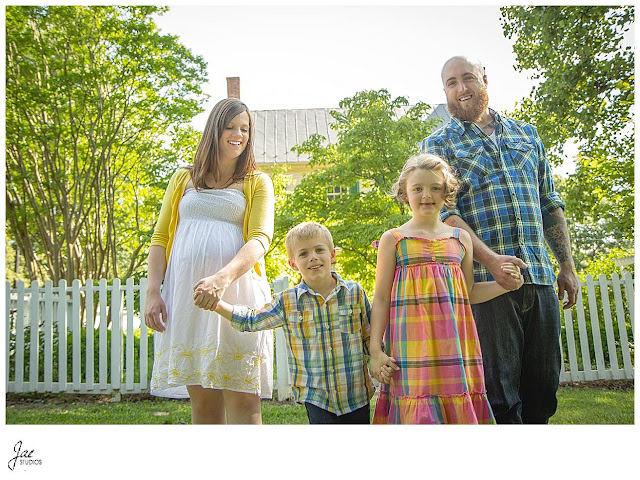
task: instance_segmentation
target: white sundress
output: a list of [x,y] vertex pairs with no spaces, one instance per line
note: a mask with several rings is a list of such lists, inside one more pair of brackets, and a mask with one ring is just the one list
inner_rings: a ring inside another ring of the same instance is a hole
[[[168,319],[165,332],[156,332],[154,338],[154,360],[150,391],[152,395],[173,398],[188,398],[187,385],[200,385],[207,388],[222,389],[257,394],[263,398],[271,398],[273,385],[273,334],[271,330],[259,332],[240,332],[233,329],[228,321],[214,312],[201,309],[193,304],[193,287],[198,280],[216,273],[231,260],[245,243],[242,233],[246,202],[243,192],[233,189],[202,190],[188,189],[179,203],[179,221],[166,271],[161,295],[167,307]],[[250,271],[239,278],[226,289],[223,298],[228,303],[260,308],[269,301],[271,294],[268,282]]]

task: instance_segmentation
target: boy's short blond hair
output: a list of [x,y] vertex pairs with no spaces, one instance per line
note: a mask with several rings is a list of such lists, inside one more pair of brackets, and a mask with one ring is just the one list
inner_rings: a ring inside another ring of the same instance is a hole
[[322,237],[327,243],[332,251],[334,247],[332,236],[328,229],[324,226],[316,222],[310,221],[303,222],[291,228],[288,232],[285,239],[285,246],[289,260],[293,260],[294,256],[292,250],[296,241],[316,237]]

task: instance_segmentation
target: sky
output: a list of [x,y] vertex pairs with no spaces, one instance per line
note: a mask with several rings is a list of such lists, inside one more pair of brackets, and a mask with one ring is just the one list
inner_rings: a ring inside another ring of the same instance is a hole
[[192,125],[201,130],[212,106],[226,95],[226,77],[240,76],[242,100],[253,110],[337,107],[340,100],[359,91],[386,88],[394,96],[407,96],[411,103],[422,101],[433,104],[446,102],[439,74],[444,61],[455,55],[464,55],[483,62],[488,77],[491,106],[500,111],[513,109],[515,102],[528,95],[533,84],[529,74],[516,72],[512,42],[503,36],[500,20],[500,11],[498,6],[370,6],[245,6],[232,7],[202,6],[171,6],[169,12],[159,17],[156,23],[163,32],[178,35],[181,42],[207,62],[209,82],[204,91],[212,96]]
[[[517,102],[528,96],[535,83],[531,71],[519,72],[514,68],[516,60],[512,47],[514,42],[503,35],[500,6],[478,5],[435,6],[431,5],[389,6],[381,5],[358,5],[352,6],[310,5],[250,6],[192,5],[188,6],[171,6],[168,12],[157,16],[157,24],[163,33],[177,35],[183,44],[206,61],[208,66],[208,82],[202,89],[210,96],[201,113],[193,118],[192,126],[202,132],[212,106],[227,95],[227,77],[240,77],[240,98],[253,110],[316,108],[336,108],[341,100],[363,90],[387,89],[392,96],[406,96],[411,104],[422,101],[433,105],[446,102],[440,75],[443,63],[454,55],[464,55],[485,65],[491,107],[501,112],[513,111]],[[568,159],[553,172],[564,176],[576,170],[571,156],[575,149],[567,145]]]

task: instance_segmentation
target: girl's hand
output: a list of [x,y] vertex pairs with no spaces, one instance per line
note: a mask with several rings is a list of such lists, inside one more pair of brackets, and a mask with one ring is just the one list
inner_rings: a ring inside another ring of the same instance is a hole
[[194,292],[193,299],[195,305],[206,310],[214,311],[218,302],[223,296],[228,284],[222,279],[220,275],[216,274],[199,280],[194,286]]
[[390,381],[393,375],[399,368],[395,363],[394,359],[390,356],[388,364],[383,365],[380,372],[379,381],[386,384],[390,383]]
[[370,364],[371,373],[376,379],[382,383],[388,384],[395,371],[400,370],[394,359],[395,358],[387,356],[382,350],[372,354]]
[[161,297],[160,292],[154,292],[147,292],[145,305],[144,320],[147,326],[155,331],[162,332],[166,330],[166,326],[168,319],[167,309],[165,303]]
[[495,281],[506,290],[515,290],[519,288],[518,283],[516,278],[502,268],[506,264],[513,264],[518,267],[526,269],[527,265],[520,259],[514,256],[500,255],[495,254],[490,262],[485,265],[490,271]]
[[511,290],[518,290],[524,283],[524,279],[522,275],[518,266],[513,263],[506,262],[501,265],[501,269],[505,272],[509,274],[516,282],[515,288]]

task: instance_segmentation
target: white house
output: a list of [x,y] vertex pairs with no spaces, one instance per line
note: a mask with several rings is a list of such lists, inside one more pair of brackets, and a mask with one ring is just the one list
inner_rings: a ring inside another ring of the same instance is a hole
[[[273,165],[288,165],[287,174],[292,176],[294,183],[288,187],[292,190],[300,181],[304,175],[312,170],[308,164],[310,159],[305,153],[301,155],[291,150],[293,146],[301,144],[313,134],[320,134],[330,143],[337,143],[337,132],[329,126],[334,120],[329,113],[333,110],[341,111],[339,108],[312,108],[304,109],[253,110],[252,113],[255,130],[254,143],[254,152],[258,166],[269,173]],[[436,119],[438,126],[449,121],[450,116],[444,104],[435,105],[427,120]],[[227,77],[227,90],[229,98],[240,98],[240,77]],[[399,113],[404,113],[408,107],[404,107]]]

